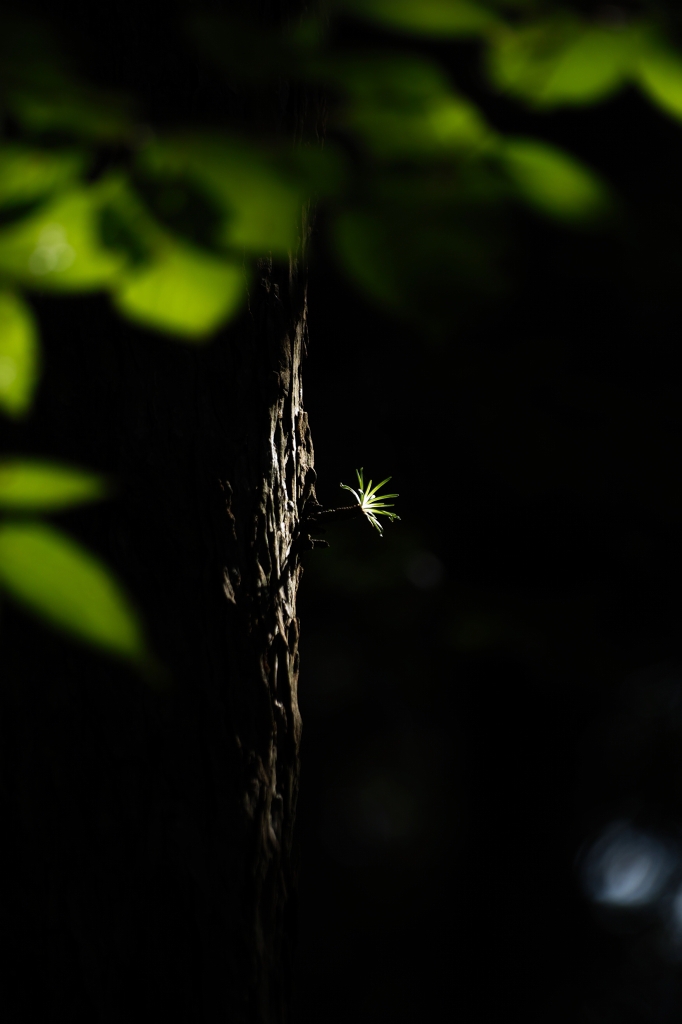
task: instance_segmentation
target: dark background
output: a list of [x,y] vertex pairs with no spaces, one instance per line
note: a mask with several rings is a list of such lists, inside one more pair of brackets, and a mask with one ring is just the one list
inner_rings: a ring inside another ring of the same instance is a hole
[[495,100],[483,105],[498,128],[553,139],[606,174],[622,203],[622,218],[611,233],[591,235],[555,229],[533,218],[519,219],[512,236],[508,298],[453,309],[452,337],[439,346],[369,308],[340,278],[319,239],[310,285],[311,352],[305,383],[323,502],[333,504],[360,464],[376,478],[392,472],[402,519],[380,539],[362,522],[335,528],[331,550],[310,554],[301,594],[303,747],[300,999],[304,1020],[412,1020],[459,1012],[476,1021],[514,1012],[528,1021],[658,1021],[679,1019],[678,965],[647,946],[648,925],[610,929],[595,919],[581,891],[574,862],[581,845],[619,815],[676,832],[680,818],[680,736],[668,704],[680,677],[680,403],[678,363],[680,308],[679,186],[682,158],[680,129],[631,91],[591,110],[533,117]]
[[[331,549],[308,553],[301,592],[303,765],[299,820],[301,860],[297,996],[300,1022],[423,1021],[446,1013],[477,1022],[513,1014],[528,1021],[640,1022],[677,1020],[682,1010],[678,961],[655,948],[650,921],[614,925],[596,917],[580,889],[574,862],[581,846],[619,815],[676,834],[681,822],[682,762],[678,722],[670,698],[680,690],[682,439],[678,350],[680,325],[682,129],[631,91],[588,110],[534,116],[487,93],[477,69],[475,48],[463,47],[443,60],[500,130],[544,137],[579,155],[610,180],[621,205],[615,223],[601,231],[561,230],[527,214],[514,214],[506,224],[505,293],[491,303],[453,291],[451,332],[439,344],[371,306],[346,282],[326,248],[324,214],[316,221],[310,277],[310,353],[305,370],[305,397],[315,442],[319,500],[335,506],[360,465],[376,480],[392,473],[402,522],[387,526],[383,540],[362,520],[328,530]],[[39,452],[112,472],[110,454],[93,448],[88,424],[107,410],[106,361],[132,358],[133,344],[156,345],[160,368],[176,345],[115,324],[103,299],[37,300],[47,367],[35,414],[25,428],[3,426],[5,450]],[[193,119],[213,94],[167,27],[124,29],[114,4],[105,27],[114,40],[95,62],[90,21],[75,25],[68,38],[93,76],[144,93],[152,121]],[[74,658],[90,658],[10,607],[2,611],[6,663],[30,677],[48,665],[63,680]],[[96,548],[107,512],[63,515],[64,524]],[[131,45],[123,61],[116,32]]]

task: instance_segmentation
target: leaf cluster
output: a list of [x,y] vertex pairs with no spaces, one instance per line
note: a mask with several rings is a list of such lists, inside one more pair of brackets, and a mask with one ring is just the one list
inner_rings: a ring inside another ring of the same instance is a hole
[[358,485],[357,491],[349,485],[341,484],[341,488],[350,492],[355,498],[363,513],[374,528],[382,535],[383,527],[377,516],[387,517],[389,521],[400,520],[398,515],[389,511],[394,505],[385,499],[399,497],[398,493],[378,495],[378,490],[391,480],[390,476],[374,486],[372,480],[365,487],[363,473],[363,468],[356,470]]
[[[562,230],[606,230],[619,203],[610,186],[592,167],[542,138],[511,136],[493,127],[481,106],[457,86],[432,47],[475,45],[487,90],[538,112],[600,103],[630,85],[675,121],[682,119],[682,56],[653,16],[582,15],[548,3],[454,0],[335,0],[275,37],[249,21],[193,15],[185,21],[186,35],[224,77],[226,92],[283,79],[324,94],[329,111],[326,144],[320,147],[313,131],[292,147],[268,132],[245,135],[229,124],[211,129],[150,125],[137,97],[95,88],[69,67],[50,33],[0,25],[0,88],[5,127],[0,135],[0,411],[15,420],[29,415],[41,371],[40,342],[31,295],[104,292],[121,318],[194,344],[209,340],[244,308],[258,259],[286,260],[305,251],[310,203],[321,207],[324,241],[344,274],[375,303],[425,330],[447,335],[457,306],[504,291],[509,213],[551,219]],[[0,583],[16,597],[85,639],[139,660],[144,645],[132,606],[110,574],[59,533],[36,520],[0,526]],[[40,511],[102,495],[95,480],[67,468],[8,461],[0,472],[0,505],[8,512]],[[360,470],[355,497],[378,532],[380,515],[395,518],[376,491],[387,482],[365,488]],[[344,32],[344,23],[383,33],[381,46]]]

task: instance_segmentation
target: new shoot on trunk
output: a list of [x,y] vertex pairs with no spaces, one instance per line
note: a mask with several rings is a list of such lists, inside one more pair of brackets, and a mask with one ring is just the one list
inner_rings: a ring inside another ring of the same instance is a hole
[[399,515],[387,510],[395,506],[392,502],[388,503],[386,499],[398,497],[397,493],[379,495],[378,492],[392,477],[387,478],[373,486],[371,479],[365,487],[363,476],[363,471],[362,467],[356,472],[358,480],[358,489],[356,490],[348,485],[342,483],[340,486],[354,495],[358,503],[359,508],[379,534],[383,536],[383,526],[377,517],[386,516],[391,521],[400,519]]

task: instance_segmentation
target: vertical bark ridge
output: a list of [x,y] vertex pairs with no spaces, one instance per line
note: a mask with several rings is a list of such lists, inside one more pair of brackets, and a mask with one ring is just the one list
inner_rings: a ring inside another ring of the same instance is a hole
[[[313,470],[313,449],[302,397],[301,365],[307,326],[304,288],[298,290],[298,307],[293,309],[290,283],[265,260],[261,265],[260,310],[251,309],[258,334],[268,337],[263,415],[268,420],[261,431],[261,466],[253,477],[253,466],[248,466],[248,480],[256,484],[251,498],[255,510],[253,518],[243,517],[240,522],[253,524],[241,542],[237,531],[235,552],[241,580],[252,576],[250,594],[242,584],[231,609],[239,621],[240,601],[244,602],[249,634],[256,637],[257,675],[253,683],[262,687],[267,703],[257,728],[251,732],[246,721],[238,732],[242,763],[252,782],[244,802],[254,845],[252,859],[253,873],[245,897],[252,920],[254,983],[258,996],[258,1019],[265,1021],[282,1019],[289,1004],[290,933],[288,917],[296,879],[293,858],[293,830],[299,781],[299,748],[301,725],[297,694],[299,625],[296,613],[296,597],[300,575],[295,549],[296,529],[303,505],[305,488]],[[246,481],[239,481],[232,491],[248,488]],[[288,302],[283,302],[281,287],[289,290]],[[232,635],[232,645],[239,643],[238,636]]]

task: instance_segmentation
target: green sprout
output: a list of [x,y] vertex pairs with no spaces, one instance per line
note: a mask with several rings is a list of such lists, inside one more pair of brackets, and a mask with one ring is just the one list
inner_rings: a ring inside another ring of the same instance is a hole
[[383,528],[376,516],[385,516],[392,521],[401,518],[396,514],[391,512],[386,509],[393,507],[393,503],[386,504],[386,498],[396,498],[399,494],[391,494],[377,495],[378,490],[386,484],[391,478],[390,476],[373,487],[371,479],[365,488],[363,476],[363,469],[356,470],[358,481],[358,491],[348,485],[342,484],[340,486],[354,495],[361,510],[373,526],[383,536]]

